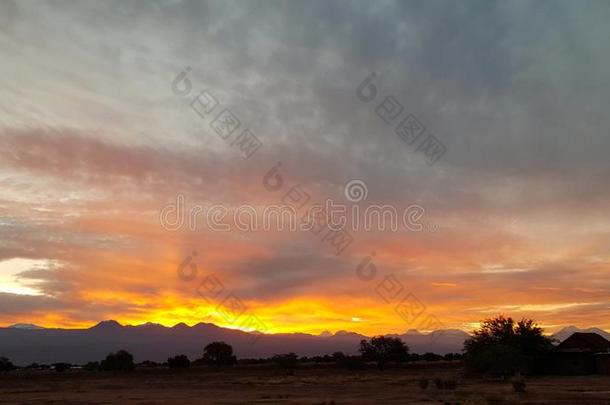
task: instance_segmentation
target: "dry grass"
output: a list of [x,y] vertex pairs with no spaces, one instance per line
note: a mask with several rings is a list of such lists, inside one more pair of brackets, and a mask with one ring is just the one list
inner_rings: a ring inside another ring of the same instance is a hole
[[[24,372],[0,375],[0,403],[57,403],[80,404],[85,403],[106,404],[117,403],[128,404],[193,403],[238,404],[374,404],[382,403],[413,404],[610,404],[610,376],[531,378],[527,380],[527,393],[515,393],[510,381],[489,380],[466,378],[456,368],[419,368],[389,369],[382,372],[374,370],[351,371],[324,367],[301,367],[294,375],[288,376],[268,367],[247,367],[243,366],[219,372],[205,369],[193,369],[180,372],[163,369],[139,370],[131,373],[113,374],[72,370],[61,374]],[[420,388],[421,379],[452,381],[457,383],[455,389],[437,389],[433,383],[425,389]]]

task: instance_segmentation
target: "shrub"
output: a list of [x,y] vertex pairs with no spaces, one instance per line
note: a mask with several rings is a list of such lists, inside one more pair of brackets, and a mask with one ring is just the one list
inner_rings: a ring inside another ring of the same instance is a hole
[[16,368],[15,367],[12,362],[8,359],[4,357],[0,357],[0,372],[7,372],[12,370]]
[[170,369],[171,368],[186,368],[190,367],[190,361],[186,355],[177,355],[177,356],[169,358],[168,357],[167,363]]
[[100,369],[107,371],[129,371],[134,369],[133,356],[128,352],[124,350],[119,350],[118,352],[109,354],[106,359],[102,361],[100,365]]
[[340,351],[339,351],[332,353],[332,359],[338,364],[340,364],[345,358],[346,357],[344,353]]
[[443,387],[443,381],[442,379],[437,377],[438,378],[434,378],[433,381],[437,389],[442,389]]
[[284,354],[277,354],[272,357],[272,361],[281,368],[288,374],[290,375],[294,374],[294,371],[298,365],[298,356],[294,353],[288,353]]
[[71,364],[62,362],[58,363],[53,364],[54,370],[58,372],[62,372],[68,370],[72,367]]
[[351,370],[360,369],[364,368],[364,362],[360,356],[345,356],[337,362],[340,367],[343,367]]
[[423,378],[418,381],[419,386],[422,390],[426,390],[428,388],[429,384],[429,380],[424,378]]
[[427,352],[422,356],[424,360],[428,362],[432,362],[439,361],[443,359],[443,357],[437,354],[429,352]]
[[99,370],[100,366],[99,362],[87,362],[83,367],[84,370],[89,371],[95,371]]

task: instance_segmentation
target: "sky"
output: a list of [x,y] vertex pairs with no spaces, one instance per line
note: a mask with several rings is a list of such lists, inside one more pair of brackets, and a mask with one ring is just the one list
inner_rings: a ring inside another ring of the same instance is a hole
[[[610,4],[606,1],[245,1],[128,1],[80,2],[24,0],[0,3],[0,325],[29,322],[48,327],[85,328],[107,318],[126,324],[210,322],[227,327],[271,333],[349,330],[366,334],[403,333],[410,329],[475,328],[480,320],[500,314],[533,318],[550,332],[566,325],[610,329],[610,134],[610,27]],[[299,217],[313,204],[329,200],[353,210],[388,205],[400,212],[417,211],[408,228],[347,230],[348,243],[337,248],[334,230],[225,229],[197,212],[220,206],[211,219],[224,223],[238,207],[249,206],[258,215],[267,207],[292,201],[295,194],[307,197]],[[426,131],[412,143],[397,135],[398,125],[410,114]],[[437,150],[421,146],[424,139],[437,141]],[[345,187],[355,182],[360,188],[355,198]],[[221,119],[231,113],[236,127]]]

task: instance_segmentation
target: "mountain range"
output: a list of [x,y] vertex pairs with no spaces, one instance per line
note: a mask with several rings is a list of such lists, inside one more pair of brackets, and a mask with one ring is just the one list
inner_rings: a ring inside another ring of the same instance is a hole
[[[356,354],[361,340],[369,337],[354,332],[342,331],[334,333],[326,332],[319,335],[300,333],[263,334],[247,332],[220,327],[210,323],[200,323],[191,327],[183,323],[168,327],[152,323],[135,326],[128,325],[124,326],[113,320],[103,321],[88,329],[59,329],[43,328],[29,324],[18,324],[0,329],[0,356],[9,358],[14,364],[27,365],[34,362],[49,364],[59,362],[67,362],[75,364],[83,364],[90,361],[99,361],[111,352],[124,349],[133,354],[136,361],[150,360],[159,362],[166,361],[168,357],[183,353],[192,359],[201,358],[204,346],[213,341],[224,341],[232,345],[238,358],[259,358],[281,353],[294,352],[301,356],[310,356],[330,354],[337,351],[341,351],[347,354]],[[400,338],[416,353],[434,352],[441,354],[452,352],[460,352],[464,341],[470,336],[462,330],[437,330],[427,334],[411,331],[401,335],[392,335]]]
[[[87,329],[59,329],[43,328],[30,324],[17,324],[0,329],[0,356],[8,358],[18,365],[27,365],[35,362],[49,364],[60,362],[79,364],[103,359],[108,353],[123,349],[132,353],[137,362],[148,360],[161,362],[174,355],[185,354],[192,359],[201,358],[204,346],[213,341],[224,341],[232,345],[238,358],[261,358],[280,353],[293,352],[301,356],[311,356],[329,354],[339,351],[349,354],[356,354],[361,340],[369,337],[354,332],[340,331],[335,333],[325,332],[319,335],[300,333],[262,334],[224,328],[208,323],[200,323],[191,327],[183,323],[168,327],[152,323],[134,326],[128,325],[124,326],[110,319]],[[471,335],[459,329],[447,329],[426,333],[410,330],[403,334],[386,335],[401,338],[409,347],[411,352],[418,353],[432,352],[439,354],[462,351],[464,341]],[[576,331],[592,331],[610,339],[609,333],[597,328],[581,329],[571,326],[558,331],[553,337],[561,341]]]

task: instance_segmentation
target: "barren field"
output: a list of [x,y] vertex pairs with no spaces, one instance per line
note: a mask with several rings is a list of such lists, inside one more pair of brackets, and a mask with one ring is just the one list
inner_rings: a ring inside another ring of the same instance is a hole
[[[11,404],[31,403],[96,404],[186,404],[195,403],[228,404],[378,404],[386,403],[415,404],[610,404],[610,376],[543,377],[527,379],[527,393],[515,394],[509,382],[464,377],[460,369],[448,367],[389,369],[382,372],[375,370],[350,371],[327,367],[302,367],[292,375],[286,375],[274,368],[261,366],[241,366],[220,371],[198,368],[184,370],[150,369],[118,374],[72,370],[63,373],[49,372],[18,372],[0,375],[0,402]],[[434,382],[435,378],[456,382],[456,389],[439,389]],[[430,379],[428,388],[422,389],[419,382],[423,379]]]

